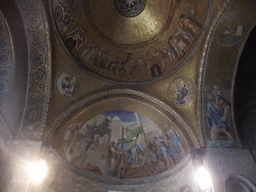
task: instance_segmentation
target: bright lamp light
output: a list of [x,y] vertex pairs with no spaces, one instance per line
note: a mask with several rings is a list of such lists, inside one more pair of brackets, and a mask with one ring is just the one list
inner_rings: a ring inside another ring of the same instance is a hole
[[48,167],[45,161],[41,160],[41,161],[30,163],[28,163],[27,170],[28,175],[33,183],[35,184],[39,184],[42,183],[47,174],[48,170]]
[[201,168],[200,166],[196,173],[195,177],[198,184],[202,190],[206,190],[211,188],[212,187],[212,183],[210,174],[208,170],[204,167],[202,166]]

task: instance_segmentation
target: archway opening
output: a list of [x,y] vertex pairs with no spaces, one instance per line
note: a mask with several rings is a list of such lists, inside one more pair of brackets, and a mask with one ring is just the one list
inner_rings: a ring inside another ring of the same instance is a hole
[[255,66],[256,60],[256,37],[255,39],[256,33],[256,26],[251,32],[247,40],[245,45],[238,65],[237,74],[235,82],[234,93],[234,105],[235,119],[238,133],[243,147],[245,148],[249,148],[252,152],[256,151],[256,64]]

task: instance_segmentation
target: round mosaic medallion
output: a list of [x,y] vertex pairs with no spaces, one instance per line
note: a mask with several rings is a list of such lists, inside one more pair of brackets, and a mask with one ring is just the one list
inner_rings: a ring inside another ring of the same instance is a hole
[[187,77],[179,77],[170,83],[167,91],[168,97],[170,101],[171,102],[177,106],[184,106],[190,103],[194,97],[195,93],[195,85],[191,79]]
[[72,71],[65,71],[60,74],[57,80],[57,89],[61,95],[65,97],[70,97],[68,98],[75,96],[79,92],[81,87],[80,83],[80,79],[76,73]]
[[227,23],[226,25],[222,26],[218,32],[218,39],[221,44],[225,46],[231,46],[237,43],[241,38],[243,34],[244,26],[240,23]]
[[134,17],[139,15],[144,9],[146,4],[146,0],[114,0],[114,3],[117,11],[122,15],[126,17]]

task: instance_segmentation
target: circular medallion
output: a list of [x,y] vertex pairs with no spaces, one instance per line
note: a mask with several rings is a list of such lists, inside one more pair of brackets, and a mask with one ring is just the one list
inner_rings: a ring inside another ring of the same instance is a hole
[[146,4],[146,0],[114,0],[114,3],[117,11],[122,15],[126,17],[134,17],[139,15],[144,9]]
[[38,103],[44,101],[44,95],[42,90],[35,88],[30,88],[29,91],[29,101],[33,103]]
[[81,86],[80,83],[80,79],[77,74],[69,70],[69,71],[62,72],[59,76],[57,80],[57,89],[62,96],[67,97],[72,97],[76,95],[77,95],[80,90]]
[[26,24],[32,28],[34,28],[34,29],[39,27],[41,24],[40,16],[39,18],[36,14],[30,13],[28,13],[25,18],[26,20]]
[[179,77],[170,83],[167,91],[168,97],[170,101],[171,102],[177,106],[184,106],[190,103],[194,97],[195,93],[195,85],[191,79],[187,77]]
[[40,33],[34,33],[36,32],[30,34],[30,40],[33,46],[34,45],[36,47],[41,47],[43,46],[45,42],[45,38],[44,34],[39,32]]
[[45,56],[44,54],[39,52],[39,51],[35,49],[36,50],[31,51],[30,56],[30,58],[31,64],[37,67],[39,67],[44,64],[45,64]]
[[33,122],[36,121],[40,120],[41,116],[42,116],[42,112],[40,108],[36,107],[33,107],[29,108],[26,115],[29,120]]
[[40,86],[44,84],[46,80],[46,76],[44,71],[39,70],[32,72],[31,77],[31,79],[32,83],[38,86]]
[[239,41],[243,34],[243,30],[244,26],[242,24],[234,23],[227,23],[227,24],[221,27],[218,33],[218,39],[221,44],[225,46],[231,46],[235,44]]

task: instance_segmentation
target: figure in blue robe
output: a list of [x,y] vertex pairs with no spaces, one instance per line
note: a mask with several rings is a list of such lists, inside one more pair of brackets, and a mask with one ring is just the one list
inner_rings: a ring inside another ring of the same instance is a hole
[[233,139],[230,133],[230,123],[225,120],[227,113],[228,108],[230,104],[224,98],[220,96],[221,97],[217,98],[216,104],[212,102],[208,102],[207,106],[207,110],[210,115],[210,117],[206,117],[206,120],[208,128],[211,130],[211,136],[212,140],[217,140],[217,134],[222,135],[226,135],[229,139],[229,140],[233,141]]

